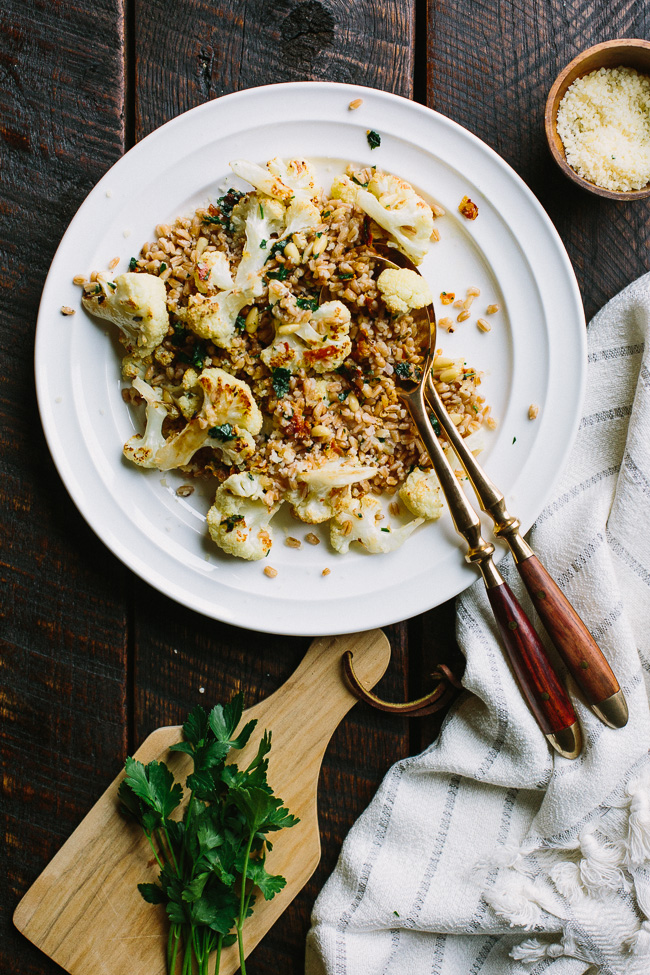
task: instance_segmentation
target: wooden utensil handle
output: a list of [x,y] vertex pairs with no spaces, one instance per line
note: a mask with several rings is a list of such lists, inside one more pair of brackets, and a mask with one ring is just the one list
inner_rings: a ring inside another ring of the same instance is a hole
[[576,717],[569,697],[548,659],[544,646],[506,582],[498,586],[488,588],[487,592],[508,656],[525,698],[545,735],[554,734],[568,728],[576,722]]
[[589,704],[597,705],[620,690],[619,684],[604,656],[585,625],[569,601],[536,556],[534,555],[517,564],[517,568],[532,599],[536,609],[550,637],[574,678],[586,696]]

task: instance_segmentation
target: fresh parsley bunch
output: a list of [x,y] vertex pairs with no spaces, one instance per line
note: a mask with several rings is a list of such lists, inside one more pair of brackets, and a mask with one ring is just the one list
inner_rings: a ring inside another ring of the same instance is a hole
[[182,819],[170,817],[183,801],[183,789],[165,764],[154,760],[146,766],[130,757],[126,762],[126,774],[118,792],[122,810],[139,821],[160,869],[158,882],[137,885],[142,897],[151,904],[164,904],[171,923],[167,946],[167,972],[173,975],[181,962],[181,975],[207,975],[210,952],[216,949],[215,975],[219,972],[222,949],[238,942],[241,972],[246,975],[242,927],[246,918],[252,914],[256,889],[269,901],[286,885],[283,876],[269,874],[265,867],[266,852],[272,848],[267,834],[295,825],[299,820],[289,813],[267,783],[268,754],[271,747],[271,733],[265,731],[254,759],[244,770],[226,761],[231,751],[244,748],[257,722],[247,722],[235,738],[243,712],[243,696],[240,692],[226,706],[216,705],[209,714],[200,706],[191,711],[183,727],[183,741],[169,750],[187,753],[193,760],[194,770],[185,783],[191,794]]

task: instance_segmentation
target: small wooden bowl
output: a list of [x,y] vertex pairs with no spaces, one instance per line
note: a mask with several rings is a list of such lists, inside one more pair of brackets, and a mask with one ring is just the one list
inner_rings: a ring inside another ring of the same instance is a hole
[[629,201],[647,198],[650,194],[650,183],[638,190],[625,192],[608,190],[586,180],[577,174],[566,161],[565,150],[557,131],[557,114],[560,102],[567,90],[574,81],[599,68],[631,67],[644,74],[650,76],[650,42],[642,39],[617,39],[598,44],[584,51],[568,64],[558,76],[549,93],[545,110],[545,126],[548,143],[553,157],[563,173],[575,183],[590,192],[600,196],[620,201]]

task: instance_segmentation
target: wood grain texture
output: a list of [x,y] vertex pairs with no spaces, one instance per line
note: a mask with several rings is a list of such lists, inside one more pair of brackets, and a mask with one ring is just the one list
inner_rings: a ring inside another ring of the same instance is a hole
[[503,646],[523,695],[544,734],[557,733],[575,724],[576,718],[573,706],[564,687],[552,666],[542,642],[507,584],[503,583],[499,586],[487,588],[488,598],[496,619]]
[[577,615],[567,598],[534,554],[519,564],[518,569],[539,615],[550,637],[579,687],[584,691],[588,704],[599,704],[620,690],[619,683],[586,626]]
[[[112,975],[132,975],[133,971],[166,975],[165,949],[168,924],[164,911],[143,902],[136,884],[155,879],[150,849],[141,831],[120,815],[117,794],[124,773],[120,773],[22,900],[13,919],[20,930],[73,975],[91,975],[108,966]],[[258,723],[248,745],[233,757],[244,768],[254,757],[264,730],[271,729],[274,743],[269,757],[269,783],[299,821],[295,827],[273,836],[273,850],[268,856],[269,869],[286,877],[286,887],[270,902],[260,900],[244,931],[247,955],[277,919],[316,868],[320,854],[316,796],[320,764],[334,728],[357,702],[343,679],[341,657],[346,648],[354,651],[363,681],[372,687],[387,668],[390,657],[389,643],[380,629],[347,637],[321,638],[313,642],[295,672],[274,694],[243,713],[242,724],[254,719]],[[181,729],[177,726],[154,730],[135,754],[142,763],[164,760],[181,783],[193,769],[187,755],[168,753],[169,746],[181,740]],[[220,963],[222,975],[232,975],[239,967],[237,945],[225,950]]]
[[598,198],[577,188],[559,172],[546,145],[543,108],[550,88],[560,70],[581,51],[597,43],[617,37],[650,38],[650,7],[624,0],[611,4],[596,0],[579,0],[521,3],[485,0],[429,0],[427,104],[467,127],[501,154],[529,185],[551,217],[566,246],[577,275],[588,319],[626,284],[647,270],[650,235],[647,201],[624,203]]
[[[414,0],[392,0],[380,5],[368,0],[347,4],[337,0],[248,0],[244,3],[231,0],[177,0],[171,15],[168,2],[135,0],[135,138],[139,139],[170,118],[209,99],[243,88],[294,80],[325,80],[366,84],[408,96],[412,91]],[[266,696],[287,678],[304,652],[307,640],[261,635],[213,622],[171,603],[137,580],[134,584],[134,741],[140,740],[155,726],[182,720],[188,708],[197,703],[209,704],[241,688],[249,701]],[[335,864],[343,837],[372,797],[388,766],[411,751],[407,719],[382,717],[360,704],[335,733],[324,761],[319,792],[319,803],[323,856],[314,877],[252,954],[249,968],[257,975],[274,972],[302,974],[304,966],[304,941],[315,896]],[[393,649],[390,672],[379,687],[390,699],[407,699],[409,639],[407,623],[386,629]],[[345,619],[332,628],[346,629]]]
[[388,0],[380,5],[370,0],[345,3],[340,0],[242,0],[180,0],[173,5],[173,14],[166,0],[135,0],[136,104],[136,134],[139,139],[170,118],[214,97],[246,88],[288,81],[315,80],[363,84],[410,96],[413,71],[414,0]]
[[0,13],[0,155],[2,166],[0,253],[0,350],[3,364],[0,403],[1,591],[0,602],[0,745],[3,770],[1,868],[0,970],[8,975],[49,975],[60,970],[16,932],[10,920],[16,902],[109,782],[111,765],[126,748],[126,632],[124,570],[83,523],[61,483],[46,449],[35,402],[33,372],[34,331],[39,300],[49,263],[68,222],[92,186],[123,151],[122,6],[120,0],[97,0],[91,4],[5,0]]

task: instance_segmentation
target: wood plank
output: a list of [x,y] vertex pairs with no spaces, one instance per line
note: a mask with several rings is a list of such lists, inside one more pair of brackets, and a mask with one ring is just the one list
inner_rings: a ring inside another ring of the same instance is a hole
[[[293,80],[324,80],[366,84],[409,96],[412,89],[415,0],[390,0],[382,5],[365,0],[344,6],[316,0],[238,3],[233,0],[177,0],[172,18],[162,5],[135,0],[136,97],[136,135],[138,139],[172,117],[211,98],[242,88]],[[249,704],[275,690],[290,673],[303,653],[307,641],[254,634],[207,620],[177,606],[137,582],[134,742],[138,743],[154,727],[167,721],[180,721],[190,705],[203,702],[208,705],[242,688]],[[370,799],[389,764],[409,752],[409,727],[403,719],[386,717],[360,704],[336,731],[323,765],[319,795],[323,859],[314,877],[251,956],[250,969],[261,975],[267,972],[303,973],[304,941],[314,897],[334,865],[343,837]],[[406,623],[388,629],[393,656],[389,674],[379,687],[390,698],[404,700],[407,692],[408,634]]]
[[598,198],[577,188],[561,174],[552,159],[545,140],[543,112],[546,98],[557,73],[579,52],[599,42],[616,37],[650,37],[650,10],[646,4],[608,4],[591,0],[528,4],[461,1],[451,4],[429,0],[427,104],[468,128],[500,153],[527,182],[553,220],[563,240],[577,274],[588,319],[621,288],[646,271],[650,228],[647,218],[647,201],[626,204]]
[[0,498],[4,514],[0,528],[2,578],[0,646],[2,728],[0,732],[5,789],[2,810],[2,873],[7,879],[7,894],[0,899],[0,970],[8,975],[42,975],[59,971],[15,930],[10,920],[14,905],[102,791],[126,747],[126,629],[123,569],[86,527],[62,485],[47,452],[34,400],[33,351],[36,312],[49,263],[68,222],[89,190],[123,151],[122,98],[122,5],[120,0],[98,0],[92,5],[7,1],[0,15],[0,135],[3,167],[0,292],[0,346],[3,364],[3,391],[0,400]]

